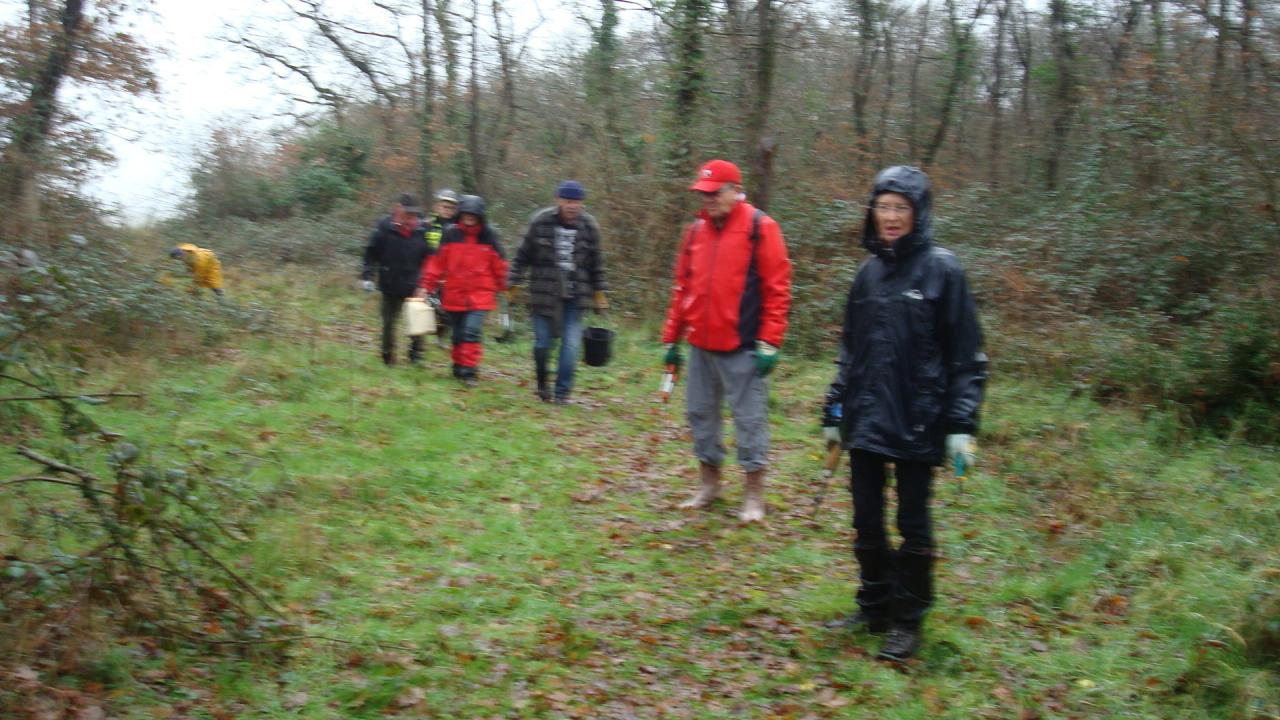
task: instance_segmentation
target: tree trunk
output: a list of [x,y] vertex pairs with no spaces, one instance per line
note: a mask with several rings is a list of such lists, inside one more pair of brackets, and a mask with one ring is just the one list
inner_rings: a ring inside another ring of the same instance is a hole
[[[1258,13],[1254,0],[1240,0],[1241,21],[1239,33],[1239,41],[1241,53],[1240,63],[1243,82],[1248,96],[1249,90],[1253,85],[1255,69],[1260,59],[1253,47],[1254,26]],[[1224,23],[1227,15],[1223,13]]]
[[1046,170],[1047,187],[1051,191],[1057,190],[1061,180],[1061,168],[1066,151],[1066,143],[1075,107],[1074,76],[1074,50],[1067,26],[1068,18],[1068,8],[1066,0],[1050,0],[1050,41],[1052,45],[1056,74],[1056,81],[1052,98],[1052,112],[1051,131]]
[[431,197],[435,193],[433,173],[435,81],[434,56],[431,22],[433,11],[433,0],[422,0],[422,29],[423,95],[419,128],[419,160],[420,192],[424,200]]
[[888,129],[888,120],[894,97],[895,83],[895,53],[894,38],[897,32],[896,28],[901,15],[897,15],[892,23],[886,23],[883,29],[883,43],[885,58],[884,85],[879,117],[876,146],[877,168],[884,167],[886,163],[886,153]]
[[855,0],[852,4],[857,17],[859,39],[857,55],[852,80],[853,118],[858,149],[865,152],[868,132],[866,120],[866,107],[879,52],[879,35],[876,31],[876,7],[871,0]]
[[453,21],[452,0],[435,0],[434,13],[445,61],[445,85],[443,93],[446,143],[450,150],[453,178],[464,191],[469,192],[473,189],[470,167],[470,159],[466,152],[466,128],[460,92],[460,44],[457,31]]
[[618,175],[613,169],[615,156],[622,157],[626,163],[626,175],[636,175],[642,173],[642,157],[628,146],[623,136],[621,116],[623,101],[617,95],[617,70],[619,43],[618,36],[619,14],[615,0],[600,0],[602,12],[599,27],[592,27],[592,47],[588,54],[585,77],[588,105],[600,110],[603,128],[596,134],[606,165],[606,171],[601,179],[607,193],[611,194]]
[[498,53],[500,77],[500,89],[502,112],[493,121],[496,140],[498,167],[505,166],[515,125],[516,112],[514,59],[511,52],[511,39],[503,29],[502,16],[504,12],[499,0],[491,0],[491,10],[495,26],[494,37]]
[[1153,35],[1151,52],[1152,56],[1152,69],[1149,84],[1150,90],[1158,96],[1163,95],[1165,83],[1165,52],[1166,46],[1164,14],[1164,0],[1148,0],[1150,6]]
[[667,120],[666,154],[664,172],[668,179],[678,183],[690,173],[693,156],[693,129],[697,123],[705,90],[706,76],[703,66],[704,52],[702,44],[703,26],[709,13],[709,0],[674,0],[671,12],[671,27],[674,56],[670,69],[673,91],[669,97]]
[[962,26],[959,21],[954,0],[947,0],[949,23],[949,34],[953,58],[953,67],[949,78],[935,131],[923,155],[922,164],[925,168],[932,166],[946,138],[954,109],[961,88],[967,82],[970,71],[970,56],[972,52],[972,34],[974,26],[983,13],[985,0],[981,0],[975,9],[973,19],[966,25]]
[[466,107],[467,107],[467,162],[461,182],[465,192],[483,195],[484,158],[481,146],[481,117],[479,101],[479,53],[478,2],[473,2],[470,23],[470,42],[469,75]]
[[1008,0],[1004,0],[997,7],[997,16],[992,63],[992,80],[989,91],[990,130],[989,130],[987,182],[995,188],[1001,183],[1001,160],[1003,145],[1004,57],[1006,28],[1010,7]]
[[772,0],[759,0],[756,5],[758,25],[758,47],[754,88],[747,129],[748,149],[752,184],[750,189],[753,204],[767,210],[770,198],[773,158],[777,143],[768,130],[768,120],[771,104],[776,54],[776,25]]
[[21,240],[30,231],[39,215],[38,184],[44,147],[50,132],[57,105],[57,93],[72,60],[76,40],[83,22],[83,0],[66,0],[60,14],[60,30],[48,49],[43,62],[37,70],[27,98],[10,124],[11,139],[0,167],[0,181],[3,185],[3,202],[7,207],[0,231],[6,239]]
[[1110,64],[1110,71],[1113,82],[1118,81],[1123,68],[1123,64],[1141,16],[1142,0],[1130,0],[1122,23],[1121,36],[1112,47],[1112,54]]
[[928,36],[931,5],[931,0],[925,0],[921,15],[921,21],[920,32],[911,66],[909,77],[909,135],[907,156],[914,162],[917,157],[919,107],[920,103],[919,90],[919,71],[925,55],[925,48]]

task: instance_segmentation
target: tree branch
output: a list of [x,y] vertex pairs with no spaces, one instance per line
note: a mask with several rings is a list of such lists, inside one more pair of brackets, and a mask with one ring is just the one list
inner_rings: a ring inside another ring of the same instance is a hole
[[106,392],[108,393],[85,393],[73,395],[60,395],[48,394],[40,396],[26,396],[0,397],[0,402],[23,401],[56,400],[73,400],[83,398],[118,397],[129,397],[140,398],[146,395],[135,393]]

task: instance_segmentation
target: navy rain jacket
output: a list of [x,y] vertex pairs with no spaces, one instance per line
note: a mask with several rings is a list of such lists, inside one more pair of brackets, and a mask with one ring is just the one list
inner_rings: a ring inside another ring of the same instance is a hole
[[941,465],[946,434],[975,433],[987,372],[987,358],[981,351],[982,339],[975,306],[961,263],[952,252],[934,245],[931,227],[931,195],[927,175],[914,167],[898,166],[886,169],[877,176],[869,205],[880,195],[890,191],[907,197],[913,208],[913,230],[888,247],[879,238],[869,206],[861,242],[873,255],[856,274],[847,300],[835,379],[828,392],[828,401],[840,400],[843,407],[842,433],[846,448],[866,450],[894,458]]

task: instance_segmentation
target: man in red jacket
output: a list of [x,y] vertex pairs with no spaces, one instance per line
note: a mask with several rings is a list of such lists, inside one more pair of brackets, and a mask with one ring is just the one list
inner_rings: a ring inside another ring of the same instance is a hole
[[687,376],[687,413],[700,466],[701,489],[683,508],[708,508],[719,496],[725,451],[721,437],[721,404],[728,401],[735,422],[738,460],[745,472],[744,504],[739,517],[744,522],[761,522],[765,512],[763,489],[768,447],[767,377],[778,361],[789,311],[791,265],[778,223],[745,201],[738,167],[722,159],[704,163],[690,189],[700,194],[703,204],[696,220],[686,228],[677,258],[671,301],[662,337],[667,365],[681,364],[679,341],[685,337],[691,346]]

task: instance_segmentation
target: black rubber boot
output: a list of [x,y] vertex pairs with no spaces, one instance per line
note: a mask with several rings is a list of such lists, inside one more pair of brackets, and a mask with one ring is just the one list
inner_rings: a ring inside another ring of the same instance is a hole
[[856,599],[859,610],[850,619],[861,617],[857,624],[864,626],[867,631],[874,633],[882,633],[889,629],[893,611],[893,599],[896,572],[892,554],[887,547],[855,547],[854,552],[860,567],[860,584]]
[[848,630],[855,632],[865,632],[871,634],[883,634],[891,628],[891,621],[887,618],[869,616],[860,610],[852,614],[826,622],[824,626],[831,629]]
[[932,576],[933,555],[929,549],[923,552],[900,551],[896,554],[897,566],[897,580],[893,601],[893,627],[879,653],[878,658],[893,661],[903,661],[915,655],[922,643],[921,629],[924,618],[933,601]]
[[932,575],[933,555],[929,549],[923,552],[900,551],[896,554],[897,568],[897,580],[893,602],[893,625],[918,629],[933,601]]
[[895,625],[890,631],[885,640],[878,655],[878,659],[900,662],[906,661],[917,653],[922,643],[921,634],[919,628],[908,628]]
[[544,402],[551,402],[552,396],[548,383],[548,372],[547,367],[550,353],[548,349],[542,349],[534,348],[535,371],[537,384],[537,393],[540,400]]
[[857,594],[858,612],[826,623],[826,627],[879,634],[889,630],[892,623],[893,599],[895,580],[895,571],[892,554],[887,547],[860,548],[855,546],[854,553],[859,563],[861,582]]
[[381,356],[384,365],[391,366],[395,365],[395,360],[394,355],[390,352],[383,352]]
[[476,367],[464,366],[458,366],[458,377],[463,385],[468,388],[476,387],[478,374]]

